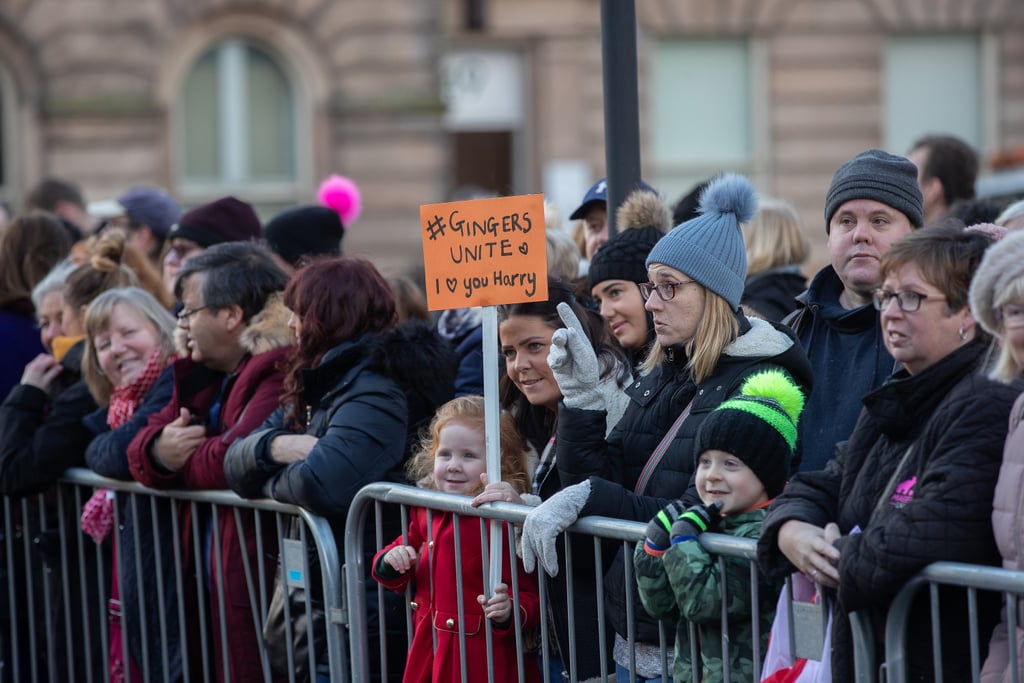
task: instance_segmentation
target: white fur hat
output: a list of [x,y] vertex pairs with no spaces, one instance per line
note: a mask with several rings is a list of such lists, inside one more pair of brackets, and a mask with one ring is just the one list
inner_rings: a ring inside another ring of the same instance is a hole
[[1005,302],[1001,297],[1015,285],[1017,290],[1024,289],[1024,232],[1011,232],[987,250],[971,284],[970,293],[970,305],[973,316],[989,334],[998,335],[1000,328],[998,309]]

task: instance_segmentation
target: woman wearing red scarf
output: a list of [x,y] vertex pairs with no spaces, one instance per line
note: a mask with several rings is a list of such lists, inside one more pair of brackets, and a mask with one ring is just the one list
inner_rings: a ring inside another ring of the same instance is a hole
[[[84,423],[95,435],[86,452],[86,462],[96,473],[116,479],[131,480],[126,453],[128,444],[151,415],[169,402],[173,387],[170,365],[174,358],[174,319],[152,295],[141,289],[134,287],[109,290],[93,300],[85,316],[86,345],[82,373],[97,404],[104,407],[86,417]],[[162,667],[154,665],[148,676],[140,669],[142,640],[146,639],[152,649],[150,662],[159,662],[161,648],[168,652],[170,669],[168,681],[177,679],[181,672],[181,649],[178,643],[177,610],[165,606],[169,642],[161,642],[158,610],[150,610],[152,615],[144,626],[137,621],[139,604],[157,604],[157,593],[162,591],[164,604],[172,606],[177,599],[172,582],[173,572],[163,588],[156,583],[157,544],[151,531],[156,523],[162,537],[171,538],[172,507],[159,504],[155,511],[148,505],[131,505],[127,495],[121,503],[123,524],[120,528],[120,571],[113,574],[110,602],[110,681],[161,681]],[[101,489],[86,503],[81,526],[98,544],[105,539],[113,526],[113,492]],[[121,621],[129,620],[127,643],[132,665],[129,675]],[[139,533],[141,566],[136,566],[135,527]]]

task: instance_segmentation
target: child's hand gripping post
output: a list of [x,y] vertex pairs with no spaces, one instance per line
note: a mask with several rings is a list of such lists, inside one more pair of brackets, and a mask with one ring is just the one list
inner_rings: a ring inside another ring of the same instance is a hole
[[507,627],[511,620],[512,612],[512,602],[509,594],[507,585],[503,583],[498,583],[494,588],[490,597],[483,595],[477,597],[478,603],[483,606],[485,617],[489,619],[497,626],[502,628]]

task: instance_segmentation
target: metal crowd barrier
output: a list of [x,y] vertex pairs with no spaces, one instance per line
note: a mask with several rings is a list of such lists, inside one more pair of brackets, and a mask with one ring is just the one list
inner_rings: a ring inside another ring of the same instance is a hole
[[[380,483],[364,487],[355,498],[348,514],[345,538],[348,601],[351,607],[350,617],[352,674],[355,681],[368,680],[371,662],[364,645],[369,634],[365,620],[367,587],[364,557],[373,557],[363,546],[368,516],[372,511],[380,519],[382,506],[400,507],[404,525],[410,507],[426,508],[437,513],[450,512],[463,524],[480,524],[479,520],[502,520],[513,530],[523,522],[530,507],[500,502],[476,508],[471,507],[467,498],[408,486]],[[624,581],[631,582],[633,549],[637,541],[642,538],[646,524],[600,517],[587,517],[579,520],[567,530],[566,540],[571,534],[592,539],[595,567],[606,566],[609,550],[625,549]],[[718,554],[718,572],[725,572],[725,557],[741,558],[749,563],[754,609],[753,615],[755,676],[760,679],[760,664],[764,654],[757,646],[758,637],[756,545],[754,541],[725,535],[704,534],[700,541],[710,552]],[[601,661],[601,680],[607,681],[614,672],[605,662],[611,659],[605,643],[610,628],[605,617],[603,597],[605,589],[602,573],[598,571],[596,579],[599,640],[598,651],[578,651],[573,622],[569,624],[569,651],[566,664],[572,681],[577,681],[576,665],[583,658]],[[675,630],[662,624],[659,639],[660,660],[663,678],[671,675],[674,652]],[[543,680],[547,683],[555,680],[550,671],[549,624],[542,618],[538,657]],[[570,582],[567,598],[570,614],[574,596],[580,597],[572,585],[572,554],[564,544],[566,565],[560,568]],[[626,591],[629,651],[634,652],[635,622],[631,591]],[[538,581],[542,615],[548,615],[553,598],[548,593],[545,581]],[[503,537],[501,555],[506,563],[514,558],[516,534],[512,531],[513,538]],[[729,620],[723,606],[723,650],[728,652]],[[516,650],[522,662],[524,643],[517,621]],[[462,568],[460,563],[453,569],[461,593]],[[377,549],[394,540],[377,536]],[[635,660],[630,659],[630,680],[635,674]],[[412,624],[412,614],[407,607],[405,618],[408,624]],[[696,643],[694,626],[689,624],[691,641]],[[694,668],[694,682],[698,678],[699,665]],[[725,680],[730,680],[726,658]],[[380,652],[382,668],[387,654]],[[466,637],[460,624],[459,638]],[[521,670],[519,680],[525,680]],[[379,596],[386,590],[379,588]]]
[[[333,681],[398,680],[411,634],[412,615],[405,595],[403,613],[397,616],[385,606],[394,595],[367,579],[367,558],[392,539],[380,524],[386,513],[397,512],[405,529],[412,506],[455,514],[462,524],[478,524],[484,544],[488,519],[508,522],[512,537],[502,539],[501,558],[515,568],[517,532],[530,508],[502,502],[473,509],[463,497],[386,483],[368,485],[354,498],[345,532],[346,567],[342,567],[328,521],[299,508],[267,500],[249,501],[225,491],[156,491],[135,483],[110,480],[83,469],[72,469],[48,492],[24,498],[4,498],[0,569],[0,683],[51,681],[109,681],[109,601],[112,576],[117,576],[122,587],[135,583],[136,603],[122,607],[121,649],[129,651],[129,632],[149,628],[133,672],[147,681],[171,680],[179,669],[181,681],[231,680],[226,653],[237,633],[224,627],[224,600],[187,596],[186,585],[208,586],[212,577],[197,564],[182,562],[187,553],[200,558],[212,547],[214,566],[219,566],[220,529],[212,524],[205,533],[198,520],[231,508],[240,542],[253,541],[258,551],[242,565],[251,622],[263,681],[298,680],[299,652],[304,650],[311,677]],[[933,613],[933,650],[942,652],[938,626],[939,587],[967,588],[972,674],[977,681],[987,637],[976,625],[978,593],[998,593],[1012,625],[1024,623],[1024,573],[966,564],[936,563],[910,581],[891,603],[885,626],[884,653],[876,660],[874,625],[864,614],[851,615],[857,683],[906,682],[907,647],[926,634],[908,632],[909,607],[927,585]],[[279,558],[286,557],[284,572],[292,587],[313,587],[292,604],[287,623],[312,622],[313,649],[286,628],[287,672],[272,672],[263,633]],[[591,544],[595,567],[605,567],[619,548],[629,558],[646,525],[599,517],[578,519],[561,542],[567,551],[569,537]],[[611,680],[611,668],[602,571],[596,577],[598,645],[596,651],[577,648],[574,630],[581,626],[570,621],[566,668],[573,673],[581,661],[601,661],[600,680]],[[78,527],[82,506],[97,487],[117,491],[114,507],[115,532],[99,546]],[[754,541],[706,533],[699,542],[718,557],[718,572],[724,572],[726,557],[749,562],[752,594],[758,590]],[[516,609],[516,649],[520,660],[537,661],[543,680],[552,682],[549,620],[541,619],[538,652],[529,654]],[[675,632],[662,624],[658,649],[662,675],[671,675]],[[567,609],[579,597],[572,584],[574,554],[566,551]],[[547,615],[555,600],[544,581],[538,581],[541,614]],[[180,512],[187,511],[192,521],[192,546],[182,546]],[[632,593],[626,592],[630,652],[635,644]],[[139,542],[146,533],[160,537],[150,557],[143,557]],[[249,540],[242,519],[250,514],[257,534]],[[1011,663],[1019,656],[1013,631],[1008,642]],[[396,651],[394,639],[386,635],[395,625],[404,636]],[[723,650],[729,642],[728,620],[723,606]],[[625,563],[624,580],[632,581],[632,561]],[[465,681],[469,663],[463,654],[460,666]],[[309,619],[316,609],[326,616],[321,622]],[[941,661],[936,658],[936,680],[942,681]],[[512,571],[512,592],[517,592],[518,572]],[[124,529],[126,515],[141,522]],[[154,585],[174,587],[170,592],[152,591]],[[1020,681],[1022,672],[1012,670],[1009,680]],[[461,582],[461,563],[451,569]],[[322,581],[309,582],[318,567]],[[752,623],[757,644],[757,611]],[[765,653],[756,651],[755,669]]]
[[[927,567],[901,589],[891,604],[887,613],[884,636],[885,658],[881,673],[885,683],[905,683],[909,680],[907,668],[909,639],[931,638],[935,681],[941,683],[944,679],[942,661],[943,643],[940,636],[939,587],[950,586],[966,589],[972,680],[978,681],[983,662],[981,654],[987,647],[987,635],[979,631],[978,607],[980,594],[999,594],[1007,622],[1010,626],[1007,642],[1009,657],[1008,680],[1017,683],[1024,674],[1015,667],[1019,656],[1016,631],[1024,625],[1024,572],[962,563],[938,562]],[[912,604],[924,588],[927,588],[931,627],[930,633],[911,632],[909,625]]]
[[[157,491],[135,483],[107,479],[85,469],[69,469],[54,487],[36,496],[3,499],[0,592],[0,683],[51,681],[111,681],[108,665],[112,646],[109,623],[118,606],[109,602],[112,577],[117,577],[121,596],[134,593],[139,599],[120,607],[122,652],[129,653],[129,634],[145,633],[124,680],[231,681],[228,654],[241,635],[257,645],[244,655],[259,660],[263,681],[296,680],[296,650],[305,643],[291,631],[291,623],[320,609],[326,617],[319,622],[306,618],[315,646],[307,649],[309,671],[329,671],[331,681],[347,680],[346,611],[338,551],[329,522],[300,508],[267,500],[245,500],[228,491]],[[224,586],[227,580],[221,561],[221,531],[217,524],[202,524],[223,509],[231,509],[239,544],[255,546],[255,554],[242,553],[242,576],[248,601],[248,630],[226,627],[224,592],[209,598],[211,581]],[[323,591],[303,590],[285,608],[287,673],[273,672],[263,634],[279,558],[298,557],[283,569],[292,589],[321,585]],[[99,546],[78,526],[82,510],[95,488],[115,491],[113,532]],[[181,518],[185,511],[192,522],[192,545],[183,546]],[[149,555],[140,548],[147,533],[158,539]],[[297,539],[290,538],[289,529],[298,529]],[[184,562],[187,555],[205,562]],[[127,515],[134,521],[126,528]]]

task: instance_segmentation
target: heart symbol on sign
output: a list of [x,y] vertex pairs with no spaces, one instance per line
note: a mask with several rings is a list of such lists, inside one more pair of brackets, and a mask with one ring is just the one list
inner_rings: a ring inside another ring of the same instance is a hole
[[450,292],[450,293],[454,293],[456,289],[457,285],[457,278],[446,278],[446,285]]
[[519,251],[520,251],[522,255],[527,255],[529,250],[529,246],[527,242],[522,242],[519,246]]

